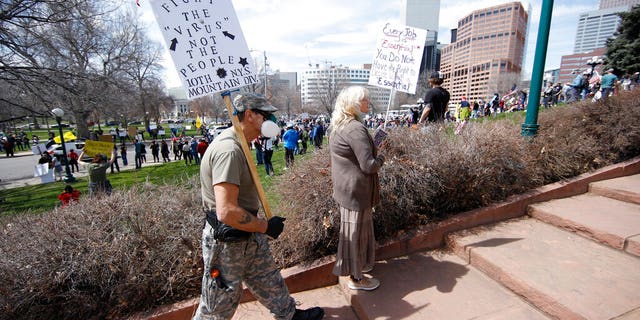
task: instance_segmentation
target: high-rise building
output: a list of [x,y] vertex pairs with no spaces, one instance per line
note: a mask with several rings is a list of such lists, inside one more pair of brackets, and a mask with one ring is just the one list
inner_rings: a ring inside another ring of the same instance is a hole
[[612,7],[600,10],[585,12],[580,14],[577,29],[573,53],[576,54],[582,53],[606,46],[606,40],[613,36],[620,22],[619,12],[628,11],[631,6],[622,6],[618,7]]
[[290,90],[295,91],[297,87],[297,72],[283,72],[277,71],[271,76],[269,80],[274,84],[272,85],[284,86]]
[[[590,67],[587,63],[590,59],[601,57],[603,57],[606,51],[606,47],[603,47],[582,53],[578,53],[569,55],[565,55],[561,57],[561,61],[560,70],[558,76],[558,82],[565,83],[569,83],[576,77],[576,72],[581,74],[585,72],[589,73],[591,72]],[[603,74],[601,65],[595,67],[595,69],[599,74]]]
[[439,66],[439,54],[437,45],[438,41],[439,16],[440,8],[440,0],[431,0],[427,1],[421,0],[402,0],[401,7],[401,24],[421,29],[427,30],[427,36],[424,48],[423,57],[421,64],[420,71],[430,72],[438,70]]
[[626,6],[630,8],[631,7],[640,4],[640,0],[600,0],[599,5],[599,9],[604,9],[618,7]]
[[442,49],[440,65],[440,70],[445,79],[443,85],[451,93],[451,102],[457,102],[463,95],[472,100],[490,98],[494,92],[504,93],[510,90],[514,83],[519,82],[523,64],[529,15],[520,2],[511,2],[474,11],[458,21],[457,30],[452,31],[452,42]]
[[369,77],[371,68],[371,64],[366,64],[361,68],[354,68],[331,65],[327,65],[323,67],[317,64],[315,68],[304,70],[301,75],[300,89],[301,93],[302,109],[306,112],[314,112],[312,111],[325,112],[332,108],[338,94],[344,87],[352,85],[361,85],[369,88],[371,104],[374,110],[379,111],[386,107],[389,101],[390,91],[389,89],[368,85]]

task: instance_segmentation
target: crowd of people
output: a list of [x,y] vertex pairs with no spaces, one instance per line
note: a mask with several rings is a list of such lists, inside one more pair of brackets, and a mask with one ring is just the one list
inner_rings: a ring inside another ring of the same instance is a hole
[[[524,111],[527,107],[529,98],[526,90],[520,89],[514,84],[511,90],[502,95],[496,92],[488,100],[480,99],[472,101],[463,96],[457,101],[449,101],[445,104],[440,102],[444,94],[449,99],[449,93],[438,84],[440,76],[438,73],[433,73],[429,81],[432,89],[428,90],[425,99],[420,98],[405,113],[388,116],[383,112],[372,116],[366,115],[364,119],[365,125],[369,128],[387,127],[391,128],[415,126],[419,123],[438,122],[457,123],[455,131],[458,135],[471,119],[492,116],[507,112]],[[572,72],[575,76],[572,81],[564,84],[549,82],[545,84],[541,92],[539,106],[546,109],[556,106],[560,103],[570,103],[583,100],[596,101],[606,99],[620,91],[628,91],[640,86],[639,72],[619,78],[615,74],[614,68],[606,70],[605,74],[601,75],[596,71],[586,70],[582,72],[577,69]],[[434,104],[443,108],[438,107],[436,117],[431,111],[423,112],[431,109],[428,104]],[[422,115],[428,117],[423,120]],[[435,101],[432,95],[436,96]]]
[[[277,319],[321,319],[325,316],[322,308],[297,309],[270,251],[268,238],[277,239],[285,228],[285,217],[258,215],[260,201],[249,163],[252,159],[244,153],[238,132],[242,132],[246,141],[255,151],[257,165],[264,165],[267,176],[275,174],[271,158],[281,143],[284,148],[286,168],[292,167],[296,155],[306,153],[310,144],[321,150],[326,135],[331,162],[332,195],[340,214],[339,240],[333,275],[348,278],[348,287],[353,290],[374,290],[380,286],[380,281],[370,275],[375,266],[375,237],[373,225],[373,214],[380,202],[378,171],[385,165],[384,143],[373,139],[369,129],[384,127],[411,126],[415,127],[457,121],[455,133],[459,134],[470,119],[526,109],[527,92],[515,88],[501,97],[497,92],[487,101],[470,101],[464,96],[456,103],[455,114],[450,109],[450,93],[442,87],[443,79],[438,72],[429,76],[430,89],[405,116],[389,119],[382,116],[369,116],[370,94],[364,86],[350,86],[343,89],[337,97],[330,121],[319,117],[292,122],[277,121],[273,113],[277,111],[261,94],[249,93],[239,94],[233,102],[239,123],[236,127],[222,131],[215,137],[207,132],[201,137],[173,136],[169,141],[153,139],[148,146],[140,136],[133,140],[136,170],[146,163],[147,146],[151,151],[153,163],[170,162],[171,152],[175,161],[184,160],[186,165],[200,165],[201,192],[205,223],[202,233],[202,248],[204,268],[200,303],[193,319],[230,319],[237,310],[244,284]],[[633,90],[634,84],[625,87],[611,69],[604,76],[577,74],[572,83],[564,85],[549,83],[541,93],[541,106],[547,108],[562,102],[566,103],[589,98],[606,99],[622,86],[623,90]],[[79,163],[89,172],[89,196],[109,194],[112,189],[106,171],[115,164],[118,171],[117,156],[119,152],[124,166],[128,165],[127,146],[122,140],[111,152],[110,158],[103,154],[95,154],[90,161],[70,150],[69,157],[73,170],[78,170]],[[80,192],[67,185],[58,198],[63,206],[79,199]],[[39,161],[56,166],[56,161],[46,152]]]

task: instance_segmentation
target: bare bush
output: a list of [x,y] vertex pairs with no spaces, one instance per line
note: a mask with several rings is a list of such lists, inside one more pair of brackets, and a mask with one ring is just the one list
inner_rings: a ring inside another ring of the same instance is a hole
[[[199,295],[202,270],[200,240],[203,221],[198,178],[184,179],[180,187],[145,184],[128,190],[117,191],[108,197],[82,199],[79,203],[38,216],[26,214],[2,220],[0,246],[0,319],[111,319]],[[580,103],[543,112],[539,116],[540,129],[535,139],[524,139],[520,134],[521,116],[503,120],[471,123],[460,136],[454,136],[450,127],[431,127],[425,130],[397,129],[392,131],[385,151],[387,163],[380,172],[382,203],[373,215],[377,240],[384,240],[421,225],[444,219],[457,213],[488,205],[535,187],[586,172],[640,155],[640,89],[596,104]],[[328,150],[322,149],[278,178],[272,187],[280,200],[274,205],[274,213],[288,217],[285,231],[272,247],[277,261],[282,267],[309,262],[336,252],[340,217],[333,199]]]
[[[640,121],[640,91],[623,93],[604,102],[597,103],[585,102],[542,112],[539,118],[540,130],[534,139],[523,138],[520,133],[523,116],[497,121],[474,122],[467,126],[460,136],[452,135],[452,128],[434,126],[419,130],[404,128],[393,130],[389,136],[386,149],[387,163],[380,172],[382,202],[374,214],[374,226],[377,240],[385,240],[417,226],[449,217],[455,214],[492,204],[535,187],[554,182],[640,155],[640,130],[636,124]],[[274,187],[282,193],[285,200],[276,207],[276,212],[284,212],[288,215],[287,230],[274,246],[274,254],[283,267],[311,261],[336,252],[339,217],[336,204],[332,201],[330,175],[321,172],[330,172],[328,155],[325,151],[283,176]]]
[[203,221],[200,207],[199,181],[192,179],[179,188],[164,186],[158,187],[148,184],[125,191],[116,191],[109,197],[84,198],[78,203],[39,216],[22,216],[3,222],[0,253],[4,258],[0,264],[0,287],[1,319],[106,319],[191,297],[199,291],[202,272],[199,238]]

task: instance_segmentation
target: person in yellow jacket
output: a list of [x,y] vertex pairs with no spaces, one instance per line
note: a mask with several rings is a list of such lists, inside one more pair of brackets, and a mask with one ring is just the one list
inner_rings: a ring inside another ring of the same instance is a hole
[[470,103],[467,100],[465,96],[463,96],[462,98],[461,96],[461,101],[458,107],[458,115],[457,120],[458,118],[458,124],[455,133],[456,135],[461,133],[467,122],[470,117],[471,113]]

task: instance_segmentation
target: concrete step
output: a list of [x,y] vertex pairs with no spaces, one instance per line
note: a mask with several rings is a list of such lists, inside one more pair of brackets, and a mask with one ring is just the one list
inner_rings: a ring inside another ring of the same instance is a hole
[[348,277],[340,277],[340,285],[345,295],[358,316],[360,320],[377,319],[510,319],[548,319],[545,315],[526,303],[516,295],[470,266],[454,254],[441,251],[430,251],[377,262],[371,275],[381,281],[380,287],[373,291],[364,291],[352,290],[347,287]]
[[590,192],[622,201],[634,203],[640,205],[640,174],[628,176],[613,179],[590,183],[589,188]]
[[471,266],[480,270],[552,317],[559,319],[612,319],[616,317],[631,319],[638,314],[640,307],[640,259],[600,244],[578,235],[544,223],[536,219],[526,217],[461,231],[449,235],[446,240],[456,253],[470,262]]
[[640,256],[640,204],[636,204],[617,200],[591,193],[529,205],[528,214],[540,220],[577,233],[617,249],[625,251],[636,256]]
[[[358,319],[352,308],[342,293],[339,285],[330,286],[291,294],[298,304],[297,308],[301,309],[305,309],[317,306],[322,307],[325,311],[325,315],[324,319],[335,319],[356,320]],[[256,301],[253,301],[240,304],[232,320],[245,320],[268,319],[274,319],[268,310],[263,305]]]

